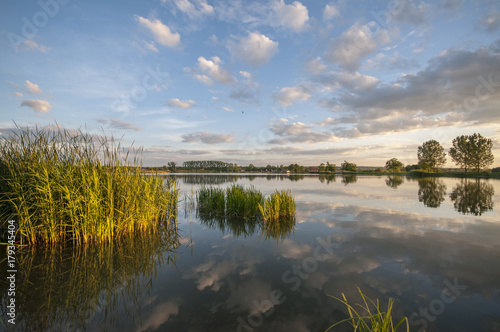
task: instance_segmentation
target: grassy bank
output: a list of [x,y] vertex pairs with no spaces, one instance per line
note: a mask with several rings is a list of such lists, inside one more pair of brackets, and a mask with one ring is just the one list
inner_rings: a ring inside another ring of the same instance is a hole
[[174,181],[165,181],[157,176],[142,176],[141,171],[141,161],[137,152],[129,161],[129,153],[124,151],[113,139],[93,137],[80,131],[74,133],[64,130],[53,131],[36,129],[32,130],[17,128],[13,135],[0,140],[0,218],[4,229],[8,220],[14,220],[17,225],[16,239],[19,244],[36,245],[50,245],[72,241],[75,245],[93,242],[109,242],[113,239],[129,236],[137,232],[156,231],[156,225],[171,222],[175,219],[178,191]]

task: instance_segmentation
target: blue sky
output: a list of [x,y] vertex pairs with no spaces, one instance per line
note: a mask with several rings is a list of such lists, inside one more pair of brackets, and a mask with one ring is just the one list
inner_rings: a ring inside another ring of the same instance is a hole
[[345,160],[367,166],[383,166],[388,159],[396,157],[406,164],[417,163],[417,147],[429,139],[436,139],[448,150],[455,136],[477,132],[494,140],[495,166],[500,166],[500,3],[493,1],[444,0],[440,1],[242,1],[234,0],[94,1],[60,0],[23,1],[5,0],[0,3],[0,132],[4,135],[17,124],[23,126],[79,128],[92,134],[105,134],[121,138],[124,145],[144,146],[144,164],[157,166],[188,160],[222,160],[243,165],[291,164],[317,165],[327,160],[338,165]]

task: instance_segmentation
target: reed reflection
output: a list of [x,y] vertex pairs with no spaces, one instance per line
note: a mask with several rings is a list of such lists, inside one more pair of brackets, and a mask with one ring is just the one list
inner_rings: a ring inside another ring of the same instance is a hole
[[492,185],[479,179],[462,179],[460,183],[458,183],[451,193],[449,198],[453,201],[455,209],[462,214],[472,214],[476,216],[481,215],[485,212],[493,210],[494,203],[493,202],[494,189]]
[[432,208],[438,208],[445,199],[446,191],[446,186],[444,183],[444,181],[437,178],[422,178],[418,180],[419,189],[418,192],[418,196],[419,202],[423,202],[425,206]]
[[[129,239],[113,243],[63,248],[53,248],[44,252],[18,251],[18,272],[16,280],[16,301],[17,305],[16,331],[65,331],[86,330],[98,325],[101,330],[118,326],[121,320],[132,321],[140,315],[143,296],[150,291],[158,268],[163,264],[175,264],[177,249],[179,245],[177,230],[172,227],[161,232],[137,234]],[[7,291],[6,278],[2,275],[0,290],[2,294],[0,314],[5,323],[7,320],[6,311]]]

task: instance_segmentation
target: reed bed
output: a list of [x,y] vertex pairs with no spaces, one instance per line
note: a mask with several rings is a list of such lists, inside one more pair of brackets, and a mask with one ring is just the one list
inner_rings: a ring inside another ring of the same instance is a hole
[[214,217],[240,218],[247,219],[254,219],[259,217],[259,204],[263,203],[264,198],[263,194],[252,186],[248,188],[246,188],[241,185],[234,184],[226,189],[211,186],[203,187],[198,191],[197,196],[198,210],[205,218],[213,216]]
[[229,232],[236,236],[244,235],[249,236],[259,229],[262,231],[262,236],[267,240],[271,238],[283,240],[291,234],[296,223],[295,216],[295,201],[290,191],[277,191],[266,198],[263,194],[252,186],[245,188],[244,186],[234,184],[225,190],[219,187],[202,187],[197,193],[197,208],[198,216],[203,223],[212,228],[216,227],[220,229],[224,232]]
[[280,220],[282,218],[293,218],[295,211],[295,201],[290,191],[283,190],[281,191],[276,190],[276,191],[266,198],[263,204],[259,204],[259,209],[261,213],[263,218],[266,222],[271,221],[271,222]]
[[129,236],[137,232],[154,231],[157,224],[175,222],[177,210],[178,190],[174,180],[165,181],[157,175],[145,176],[141,174],[140,150],[129,149],[134,156],[129,162],[129,152],[125,152],[112,138],[100,137],[96,138],[84,133],[80,130],[73,132],[60,129],[53,131],[45,129],[18,129],[8,137],[0,140],[0,214],[1,222],[12,220],[17,222],[18,227],[16,239],[20,245],[51,245],[70,241],[78,245],[94,242],[98,243],[109,242],[113,239]]
[[361,289],[358,286],[358,290],[363,300],[363,304],[357,304],[358,309],[349,304],[344,294],[342,294],[342,299],[329,295],[331,297],[346,305],[350,317],[334,324],[328,328],[325,332],[330,330],[334,327],[345,322],[349,322],[355,331],[372,332],[396,332],[400,326],[406,331],[410,331],[407,317],[403,317],[398,323],[394,323],[392,315],[394,302],[394,299],[390,298],[388,302],[387,310],[383,311],[378,300],[375,302],[362,293]]
[[226,214],[228,218],[234,218],[253,219],[258,218],[259,206],[263,203],[264,199],[263,194],[252,186],[245,188],[241,185],[237,185],[233,184],[232,186],[226,189]]

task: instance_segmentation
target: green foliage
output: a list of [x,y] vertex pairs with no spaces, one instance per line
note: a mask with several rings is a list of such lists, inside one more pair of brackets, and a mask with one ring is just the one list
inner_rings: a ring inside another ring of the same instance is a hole
[[233,218],[254,219],[258,217],[259,209],[259,205],[263,204],[264,200],[263,194],[252,186],[248,188],[239,185],[233,184],[225,190],[219,187],[203,187],[199,190],[197,195],[198,211],[202,214],[204,218],[216,217]]
[[257,168],[252,164],[250,164],[246,169],[246,170],[251,172],[253,171],[257,171]]
[[357,170],[357,165],[354,163],[350,163],[344,160],[344,161],[341,165],[341,166],[342,171],[351,171],[353,172]]
[[436,171],[446,163],[446,155],[444,149],[438,141],[434,140],[430,140],[425,142],[420,146],[418,148],[417,156],[419,161],[418,165],[420,169],[428,170],[432,171]]
[[258,215],[259,207],[264,200],[263,194],[252,186],[245,188],[241,185],[234,184],[226,190],[226,216],[229,218],[255,219]]
[[174,181],[167,181],[157,176],[144,176],[141,172],[140,160],[135,156],[132,163],[128,162],[128,152],[122,157],[122,149],[112,139],[102,138],[96,139],[80,131],[73,133],[63,130],[52,131],[35,129],[31,130],[18,128],[18,132],[0,141],[0,157],[2,170],[0,200],[0,220],[4,223],[10,219],[18,222],[17,239],[21,245],[54,244],[70,241],[76,244],[95,242],[108,242],[114,239],[132,235],[136,232],[154,230],[159,223],[175,222],[178,192]]
[[455,138],[452,142],[452,147],[449,151],[450,156],[457,165],[467,171],[467,168],[471,168],[479,172],[481,168],[486,167],[492,164],[494,160],[494,157],[491,151],[493,146],[492,140],[483,137],[479,134],[474,133],[473,135],[462,135]]
[[197,198],[198,208],[200,212],[208,217],[223,216],[225,215],[225,190],[219,187],[213,187],[211,186],[207,187],[203,186],[197,193]]
[[405,170],[408,172],[412,171],[413,170],[419,169],[419,165],[417,164],[412,164],[414,165],[409,165],[405,166]]
[[336,165],[334,164],[330,164],[328,161],[325,166],[325,163],[321,163],[319,166],[318,171],[321,173],[329,172],[330,173],[335,173],[336,171]]
[[379,300],[375,302],[362,293],[361,289],[358,286],[358,290],[362,298],[364,304],[357,304],[355,305],[361,309],[357,309],[353,306],[349,304],[344,294],[342,294],[342,299],[329,295],[328,295],[344,304],[347,308],[350,317],[334,324],[328,328],[325,332],[328,331],[334,327],[345,322],[349,322],[355,331],[378,332],[388,332],[397,331],[399,326],[405,327],[402,324],[406,323],[406,331],[410,332],[409,325],[409,320],[405,317],[403,318],[394,326],[392,314],[394,302],[394,299],[389,299],[388,305],[386,311],[381,311]]
[[491,169],[492,173],[500,173],[500,167],[495,167],[497,168],[493,168],[492,171]]
[[290,191],[284,191],[286,190],[278,191],[277,190],[272,194],[266,198],[263,204],[259,204],[259,209],[261,213],[263,218],[266,222],[271,221],[276,221],[282,218],[290,218],[294,216],[295,212],[295,202],[293,197]]
[[328,172],[335,173],[336,171],[336,166],[335,164],[331,164],[328,162],[327,161],[326,167],[326,171]]
[[173,162],[169,162],[168,164],[168,168],[170,172],[175,172],[176,170],[176,163],[172,161]]
[[306,170],[304,166],[296,164],[291,164],[288,166],[288,170],[292,173],[302,173],[306,172]]
[[391,172],[401,172],[401,169],[403,169],[405,165],[396,158],[391,158],[391,159],[387,161],[385,166],[386,170],[390,171]]
[[252,186],[248,188],[239,185],[233,184],[225,190],[218,187],[203,187],[199,190],[197,195],[198,211],[204,218],[209,218],[248,219],[257,219],[261,218],[266,221],[276,221],[282,218],[290,218],[294,217],[295,211],[295,202],[293,197],[289,191],[277,191],[265,198],[263,194]]
[[227,172],[234,171],[236,164],[219,161],[184,161],[183,166],[184,170],[201,171],[201,170],[212,171]]

